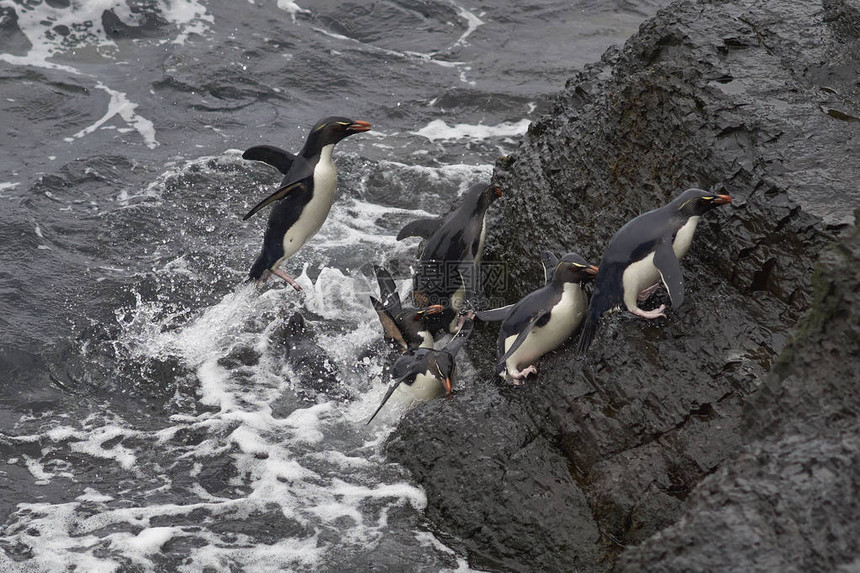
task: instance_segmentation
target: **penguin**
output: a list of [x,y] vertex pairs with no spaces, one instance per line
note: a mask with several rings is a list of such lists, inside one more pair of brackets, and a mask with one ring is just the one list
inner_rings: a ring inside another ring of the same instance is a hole
[[598,267],[589,264],[577,253],[568,253],[549,274],[549,282],[544,286],[526,295],[509,310],[501,325],[497,343],[497,353],[496,372],[503,377],[509,376],[514,384],[520,384],[530,374],[537,372],[535,362],[545,354],[560,346],[576,329],[584,318],[587,305],[586,295],[582,289],[583,284],[592,280],[598,272]]
[[580,337],[577,353],[579,358],[583,358],[596,333],[600,317],[604,312],[623,304],[634,315],[648,319],[653,319],[664,316],[665,305],[650,311],[641,310],[637,304],[649,297],[663,283],[668,291],[673,308],[679,308],[684,301],[683,278],[679,261],[688,251],[701,214],[718,206],[731,203],[731,197],[690,188],[666,205],[643,214],[629,221],[613,235],[599,265],[600,269],[594,281],[594,290]]
[[380,298],[369,297],[382,325],[386,342],[403,352],[413,348],[434,348],[434,337],[428,325],[429,318],[444,311],[444,307],[440,305],[433,305],[423,309],[403,308],[393,279],[388,272],[381,268],[375,266],[375,272],[380,290]]
[[371,423],[391,397],[408,407],[415,403],[426,401],[450,394],[456,371],[455,356],[469,338],[474,324],[471,316],[463,315],[459,320],[459,330],[442,350],[435,350],[431,348],[416,348],[408,351],[397,359],[392,369],[393,382],[387,391],[382,401],[366,424]]
[[269,204],[277,201],[270,214],[261,253],[249,271],[249,280],[264,282],[271,273],[283,279],[297,290],[301,290],[300,284],[278,267],[287,259],[295,254],[320,228],[327,217],[333,203],[337,180],[336,168],[332,160],[332,149],[336,143],[353,134],[371,130],[371,124],[340,117],[327,117],[317,122],[311,130],[301,151],[297,156],[276,147],[266,145],[251,147],[242,154],[244,159],[264,162],[276,168],[284,174],[284,178],[276,191],[252,208],[242,219],[248,219]]
[[441,304],[447,308],[436,325],[440,328],[446,328],[450,332],[456,332],[458,323],[458,313],[476,285],[476,272],[482,256],[486,231],[485,215],[489,206],[502,195],[502,191],[492,184],[476,183],[466,193],[460,206],[445,218],[425,219],[414,221],[405,226],[397,236],[397,241],[412,236],[420,236],[426,239],[413,280],[413,302],[416,307],[425,307],[435,304]]

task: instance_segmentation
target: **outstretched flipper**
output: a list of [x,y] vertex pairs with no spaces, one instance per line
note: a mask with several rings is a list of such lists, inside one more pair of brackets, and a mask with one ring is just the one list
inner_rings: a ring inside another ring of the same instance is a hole
[[271,195],[259,203],[254,207],[243,217],[243,221],[248,219],[266,206],[273,202],[281,199],[291,191],[303,185],[301,181],[280,188]]
[[294,156],[289,169],[279,187],[275,192],[252,208],[242,219],[246,220],[263,208],[273,202],[281,199],[290,192],[302,186],[305,180],[313,177],[313,167],[302,157]]
[[408,348],[408,344],[403,336],[401,330],[397,327],[394,316],[384,304],[374,297],[370,296],[371,303],[377,313],[384,332],[384,337],[386,341],[391,341],[397,344],[400,348],[404,349]]
[[407,354],[400,357],[395,363],[392,369],[392,376],[395,380],[390,386],[385,395],[382,401],[366,424],[369,425],[383,407],[400,384],[409,377],[414,377],[422,371],[425,366],[424,361],[415,361],[412,354]]
[[410,237],[420,237],[428,240],[444,223],[445,218],[428,218],[426,219],[418,219],[407,224],[401,229],[396,238],[398,241]]
[[293,154],[277,147],[265,145],[251,147],[242,154],[243,159],[263,162],[276,168],[285,175],[288,173],[296,158]]
[[485,322],[503,321],[508,317],[515,304],[511,304],[506,306],[493,309],[478,311],[475,314],[478,319]]
[[374,266],[374,271],[380,291],[380,299],[385,308],[389,310],[394,315],[398,314],[402,307],[396,284],[388,271],[383,268],[378,266]]
[[661,276],[663,282],[669,293],[672,306],[676,309],[681,306],[684,300],[684,295],[683,276],[679,262],[673,250],[671,242],[667,241],[658,246],[655,252],[654,259],[654,264],[657,268]]

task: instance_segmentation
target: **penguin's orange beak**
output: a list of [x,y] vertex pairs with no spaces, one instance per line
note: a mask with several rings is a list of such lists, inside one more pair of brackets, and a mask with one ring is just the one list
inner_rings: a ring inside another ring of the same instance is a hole
[[588,265],[584,270],[588,273],[592,275],[596,275],[598,272],[599,268],[596,266],[592,265]]
[[450,396],[452,393],[452,387],[450,378],[446,377],[442,382],[442,384],[446,392],[446,395]]
[[728,204],[732,202],[732,200],[730,196],[726,195],[717,195],[717,196],[713,201],[714,204],[719,205]]
[[503,193],[501,189],[499,187],[495,187],[495,189],[494,190],[497,197],[502,197]]
[[416,320],[420,320],[424,315],[431,315],[438,314],[443,312],[445,308],[443,305],[432,305],[420,310],[416,314]]
[[351,123],[347,128],[350,132],[365,132],[371,130],[371,124],[364,121],[356,120]]

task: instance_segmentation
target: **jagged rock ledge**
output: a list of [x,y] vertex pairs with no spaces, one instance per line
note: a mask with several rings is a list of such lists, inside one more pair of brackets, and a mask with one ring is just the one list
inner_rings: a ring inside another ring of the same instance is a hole
[[[494,178],[507,193],[487,242],[487,259],[506,263],[510,283],[491,294],[513,300],[540,284],[539,251],[578,251],[596,264],[612,233],[634,215],[659,206],[687,187],[717,188],[733,196],[734,205],[711,212],[701,222],[692,250],[683,263],[688,301],[662,321],[646,322],[621,313],[607,316],[586,361],[577,363],[567,347],[542,360],[539,378],[520,388],[504,387],[488,376],[469,378],[454,400],[432,402],[407,414],[386,447],[390,457],[408,467],[428,492],[428,518],[450,542],[468,552],[473,567],[514,571],[827,570],[857,557],[857,502],[848,495],[858,484],[858,440],[856,382],[858,338],[856,306],[857,236],[852,227],[860,196],[860,142],[860,39],[860,4],[855,0],[738,0],[726,2],[683,1],[665,8],[624,45],[570,79],[551,112],[534,123],[515,154],[498,162]],[[496,329],[490,325],[477,333],[469,353],[481,372],[489,372]],[[837,240],[841,246],[824,259],[813,296],[812,267]],[[816,503],[833,509],[803,513]]]

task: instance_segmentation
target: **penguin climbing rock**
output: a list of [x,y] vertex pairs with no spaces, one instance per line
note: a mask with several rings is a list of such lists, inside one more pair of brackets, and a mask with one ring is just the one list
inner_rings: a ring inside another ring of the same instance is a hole
[[445,308],[440,305],[435,305],[422,309],[403,307],[393,279],[388,272],[376,266],[375,271],[380,290],[380,299],[370,296],[371,302],[382,324],[385,341],[403,352],[412,348],[433,348],[434,340],[429,324],[429,318],[442,312]]
[[459,207],[445,218],[417,220],[406,225],[397,236],[398,241],[410,236],[420,236],[426,239],[413,280],[413,302],[416,307],[425,307],[439,303],[447,308],[438,324],[452,332],[456,331],[458,320],[457,316],[462,307],[462,302],[470,296],[476,286],[477,270],[482,255],[486,230],[485,217],[488,207],[503,194],[498,187],[484,183],[478,183],[471,186]]
[[473,327],[472,317],[462,316],[459,320],[459,330],[442,350],[435,350],[431,348],[422,348],[412,349],[398,358],[392,369],[393,382],[387,391],[382,401],[366,424],[372,421],[388,401],[392,398],[406,407],[418,402],[427,401],[450,394],[456,371],[455,356],[465,343],[470,335]]
[[592,280],[598,272],[598,268],[589,264],[577,253],[569,253],[560,261],[549,275],[549,283],[525,296],[511,308],[501,325],[498,338],[496,372],[503,376],[508,375],[514,383],[519,383],[530,374],[537,371],[534,363],[544,355],[561,345],[576,329],[584,318],[587,307],[586,296],[582,289],[583,284]]
[[243,155],[244,159],[261,161],[273,166],[284,174],[284,178],[276,191],[253,208],[243,217],[245,221],[270,203],[277,202],[271,211],[264,237],[262,251],[250,270],[249,279],[263,282],[271,272],[283,279],[297,290],[302,290],[295,280],[279,268],[282,263],[297,252],[320,228],[327,217],[333,203],[337,180],[336,168],[332,160],[332,150],[335,144],[352,134],[368,131],[371,127],[370,123],[339,117],[326,117],[313,126],[300,153],[295,155],[273,146],[257,146],[247,149]]
[[578,345],[578,356],[582,358],[593,340],[602,313],[622,304],[634,315],[649,319],[664,316],[665,305],[650,311],[644,311],[638,307],[638,302],[646,299],[662,282],[668,291],[673,307],[678,308],[684,300],[683,277],[678,260],[688,252],[700,215],[718,206],[731,203],[731,197],[693,188],[687,190],[666,205],[632,219],[614,234],[600,262],[600,269],[594,281],[594,290]]

